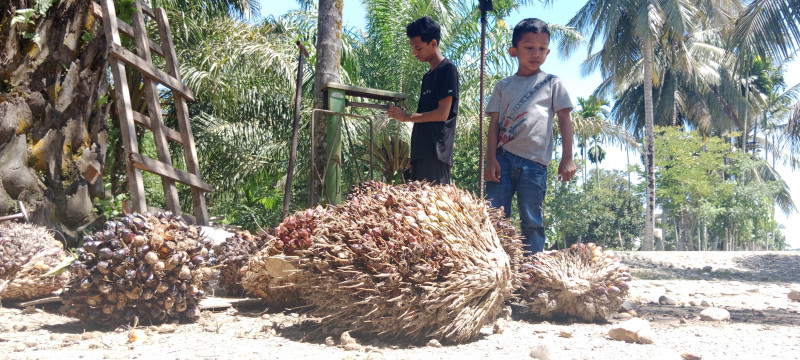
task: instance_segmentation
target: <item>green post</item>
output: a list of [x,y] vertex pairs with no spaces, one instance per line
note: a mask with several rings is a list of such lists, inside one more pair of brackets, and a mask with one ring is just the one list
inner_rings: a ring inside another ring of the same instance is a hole
[[[326,144],[328,144],[326,151],[330,153],[329,163],[325,177],[324,191],[325,195],[323,200],[327,199],[329,203],[335,205],[341,203],[341,175],[342,169],[341,146],[341,125],[340,120],[341,116],[335,115],[326,116],[327,125]],[[344,113],[346,100],[344,90],[328,88],[328,110],[341,113]]]

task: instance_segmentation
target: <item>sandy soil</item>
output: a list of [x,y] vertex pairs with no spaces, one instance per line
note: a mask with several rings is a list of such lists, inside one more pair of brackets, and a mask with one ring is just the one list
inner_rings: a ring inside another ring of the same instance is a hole
[[[631,266],[633,278],[629,300],[639,306],[636,315],[650,322],[654,333],[653,344],[632,344],[610,339],[607,332],[615,323],[627,320],[628,314],[617,314],[605,324],[585,324],[545,322],[527,317],[523,307],[514,305],[511,317],[502,323],[502,333],[495,333],[490,325],[485,327],[477,340],[460,345],[408,344],[355,337],[356,344],[344,346],[338,337],[329,341],[306,339],[310,328],[304,315],[291,312],[267,312],[262,306],[241,304],[227,309],[203,311],[199,320],[191,324],[173,324],[102,329],[85,328],[79,321],[56,314],[58,303],[22,308],[7,303],[0,311],[0,359],[360,359],[709,359],[799,359],[800,353],[800,302],[789,300],[790,290],[800,290],[800,253],[702,252],[669,252],[664,253],[621,253],[624,262]],[[698,315],[707,306],[723,308],[730,312],[731,320],[720,322],[702,321]],[[661,305],[658,300],[663,296],[672,299],[676,305]],[[139,339],[130,343],[131,334],[139,335]]]

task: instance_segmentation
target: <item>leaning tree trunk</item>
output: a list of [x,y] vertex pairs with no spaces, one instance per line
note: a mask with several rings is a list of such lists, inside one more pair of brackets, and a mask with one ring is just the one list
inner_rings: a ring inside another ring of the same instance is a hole
[[[342,14],[343,0],[320,0],[318,14],[318,31],[316,48],[317,54],[315,73],[314,97],[314,108],[324,108],[326,101],[321,89],[327,82],[340,83],[339,65],[341,57]],[[330,149],[339,150],[337,138],[334,134],[340,125],[336,116],[316,116],[314,139],[315,143],[314,155],[315,161],[313,165],[317,170],[312,169],[310,205],[319,204],[323,186],[329,187],[321,182],[321,176],[326,176],[326,182],[338,182],[338,172],[341,167],[340,151],[331,152]],[[329,154],[331,159],[328,174],[324,173]]]
[[[33,24],[17,23],[11,27],[11,19],[19,9],[34,8],[35,0],[12,0],[0,3],[0,111],[0,215],[13,211],[17,200],[22,201],[29,210],[32,222],[58,230],[68,238],[76,238],[80,231],[98,219],[91,199],[104,195],[102,179],[108,133],[107,120],[108,106],[98,106],[98,94],[107,92],[105,40],[99,22],[90,13],[90,0],[62,0],[57,2],[46,13],[32,18]],[[40,45],[26,38],[36,34],[41,40]]]

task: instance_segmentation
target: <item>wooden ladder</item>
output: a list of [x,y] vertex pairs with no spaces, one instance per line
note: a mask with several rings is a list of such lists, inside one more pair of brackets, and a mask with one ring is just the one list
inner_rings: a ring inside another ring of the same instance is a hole
[[[126,159],[126,169],[131,200],[131,211],[143,212],[149,209],[146,203],[142,170],[161,176],[165,197],[166,209],[176,214],[182,214],[175,182],[185,184],[191,188],[195,224],[208,225],[208,216],[204,193],[212,191],[212,187],[201,179],[196,150],[190,122],[187,101],[195,101],[190,89],[181,82],[179,68],[166,13],[162,8],[153,9],[139,0],[135,1],[135,11],[132,15],[132,25],[128,25],[116,16],[113,0],[101,0],[100,6],[93,2],[93,13],[102,17],[108,49],[109,60],[114,80],[117,107]],[[126,75],[126,63],[142,74],[148,115],[132,110],[129,86]],[[169,88],[172,92],[180,132],[164,125],[158,85]],[[139,153],[135,123],[153,132],[158,159],[149,158]],[[168,144],[168,139],[182,144],[187,171],[181,170],[173,166]],[[159,34],[160,44],[148,38],[145,25],[145,15],[156,21]],[[120,32],[132,39],[136,46],[136,54],[122,47]],[[165,59],[166,71],[161,70],[153,64],[151,51]]]

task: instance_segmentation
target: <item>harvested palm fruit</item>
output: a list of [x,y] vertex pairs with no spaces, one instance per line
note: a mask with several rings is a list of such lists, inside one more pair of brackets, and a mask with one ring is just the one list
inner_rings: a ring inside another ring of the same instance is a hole
[[0,299],[15,301],[26,301],[48,296],[65,285],[68,280],[69,272],[63,272],[59,274],[46,275],[67,258],[67,254],[59,241],[55,240],[50,232],[44,228],[36,225],[15,223],[0,225]]
[[[452,186],[431,186],[420,182],[394,186],[370,186],[368,190],[352,196],[346,203],[325,209],[314,223],[307,245],[297,249],[290,256],[280,255],[299,271],[294,282],[303,300],[313,307],[312,313],[321,317],[322,332],[348,330],[390,338],[404,338],[414,341],[429,339],[458,343],[476,338],[482,326],[493,320],[513,291],[514,276],[512,272],[509,257],[495,231],[487,204],[464,191]],[[306,237],[290,231],[288,238],[294,240]]]
[[187,225],[181,216],[170,213],[155,213],[131,214],[119,219],[104,223],[104,230],[84,237],[82,247],[77,249],[78,258],[72,263],[71,270],[75,275],[61,295],[64,304],[62,311],[85,322],[104,324],[117,324],[133,321],[137,316],[141,322],[159,323],[174,319],[185,321],[195,320],[198,312],[198,303],[205,293],[204,289],[216,271],[209,266],[209,251],[211,247],[211,239],[201,237],[199,227]]
[[242,280],[242,267],[246,265],[250,258],[254,254],[272,240],[275,239],[273,235],[266,234],[252,235],[248,230],[237,232],[222,243],[214,246],[211,252],[209,261],[211,266],[214,262],[218,265],[219,272],[218,281],[220,286],[231,296],[239,296],[244,295],[245,291],[241,284]]
[[509,219],[505,217],[503,210],[491,207],[490,204],[487,204],[490,218],[497,234],[504,249],[508,253],[511,263],[512,273],[515,275],[513,280],[514,282],[513,289],[519,289],[521,285],[521,277],[520,266],[524,263],[525,255],[530,252],[524,250],[524,245],[522,241],[524,237],[518,233],[516,224]]
[[531,257],[531,263],[524,264],[521,269],[522,275],[522,299],[528,302],[533,315],[546,319],[557,318],[575,319],[591,322],[601,322],[620,308],[628,291],[628,282],[631,278],[628,268],[617,259],[611,251],[605,251],[594,243],[577,243],[566,249],[545,253],[537,253]]
[[299,274],[292,262],[297,260],[296,253],[306,249],[311,245],[311,238],[322,217],[326,212],[322,207],[300,211],[288,217],[273,230],[273,234],[259,252],[250,257],[247,265],[241,268],[242,278],[241,285],[246,292],[264,299],[268,305],[279,308],[298,306],[303,304],[298,289],[293,284],[299,279]]

